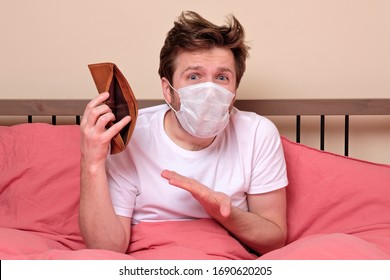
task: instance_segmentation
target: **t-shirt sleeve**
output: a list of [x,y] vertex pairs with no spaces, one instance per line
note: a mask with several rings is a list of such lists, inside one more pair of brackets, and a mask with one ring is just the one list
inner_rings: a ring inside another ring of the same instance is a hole
[[286,187],[288,183],[286,165],[281,139],[278,131],[275,125],[267,118],[263,118],[256,124],[255,135],[255,139],[253,147],[252,163],[251,182],[248,194],[265,193],[281,188]]
[[117,154],[108,156],[106,166],[106,170],[110,194],[113,206],[114,209],[117,215],[128,217],[132,217],[133,212],[136,198],[138,191],[136,181],[135,172],[133,172],[134,168],[134,164],[129,156],[126,151]]

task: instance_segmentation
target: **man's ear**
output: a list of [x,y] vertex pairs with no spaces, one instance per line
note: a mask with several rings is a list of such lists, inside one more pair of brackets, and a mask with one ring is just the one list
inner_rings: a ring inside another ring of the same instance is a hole
[[234,97],[229,107],[229,111],[230,113],[233,108],[236,100],[236,95],[237,91],[234,95]]
[[163,77],[161,80],[161,84],[162,88],[163,96],[167,103],[171,104],[172,102],[172,96],[170,84],[167,78]]

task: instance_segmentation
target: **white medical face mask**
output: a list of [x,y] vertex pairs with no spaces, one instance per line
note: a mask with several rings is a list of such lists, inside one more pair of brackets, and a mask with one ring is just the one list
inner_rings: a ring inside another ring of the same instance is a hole
[[226,127],[229,121],[229,109],[234,96],[234,94],[222,87],[212,82],[203,83],[187,86],[176,90],[170,85],[172,89],[176,91],[180,98],[180,110],[176,111],[168,104],[175,113],[177,118],[181,125],[187,132],[193,136],[201,138],[209,138],[214,137],[223,131]]

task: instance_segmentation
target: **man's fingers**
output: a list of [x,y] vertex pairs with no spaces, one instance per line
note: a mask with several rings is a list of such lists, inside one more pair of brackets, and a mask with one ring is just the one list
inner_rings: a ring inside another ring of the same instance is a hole
[[194,180],[191,179],[187,177],[181,175],[173,171],[168,170],[164,170],[161,174],[162,177],[168,180],[169,184],[181,188],[190,192],[193,194],[198,193],[200,188],[199,186],[203,186],[199,183],[198,182],[198,187],[196,187]]
[[[119,133],[120,133],[121,129],[122,129],[131,121],[131,117],[130,116],[126,116],[119,121],[113,125],[108,129],[107,129],[106,133],[109,138],[112,138]],[[106,125],[108,123],[107,121]]]
[[229,199],[225,199],[220,202],[220,212],[222,216],[226,218],[227,217],[230,215],[231,207],[231,203]]
[[184,179],[184,176],[182,176],[177,173],[173,171],[167,170],[163,170],[161,174],[162,177],[166,179],[171,183],[171,180],[178,181],[180,179]]
[[[111,111],[107,106],[100,106],[93,109],[88,117],[88,122],[90,127],[94,127],[99,131],[105,131],[108,123],[112,121],[112,122],[115,121],[115,116]],[[108,110],[107,111],[104,107],[108,108]]]
[[83,115],[84,116],[88,115],[91,110],[101,104],[106,100],[108,99],[109,95],[108,91],[103,93],[98,95],[94,98],[87,104],[85,109]]
[[81,125],[83,127],[87,125],[91,127],[95,126],[95,125],[98,120],[100,116],[111,111],[109,107],[103,103],[109,96],[109,93],[102,93],[97,96],[90,101],[87,105],[84,111],[82,120]]

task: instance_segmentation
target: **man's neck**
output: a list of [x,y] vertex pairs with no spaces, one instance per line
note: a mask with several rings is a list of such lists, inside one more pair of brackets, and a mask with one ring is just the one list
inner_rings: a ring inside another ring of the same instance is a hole
[[204,149],[210,145],[214,141],[215,137],[211,138],[198,138],[191,135],[184,130],[181,126],[175,115],[175,114],[172,110],[168,110],[164,117],[164,127],[165,131],[170,139],[176,144],[182,148],[187,150],[194,151],[198,151]]

